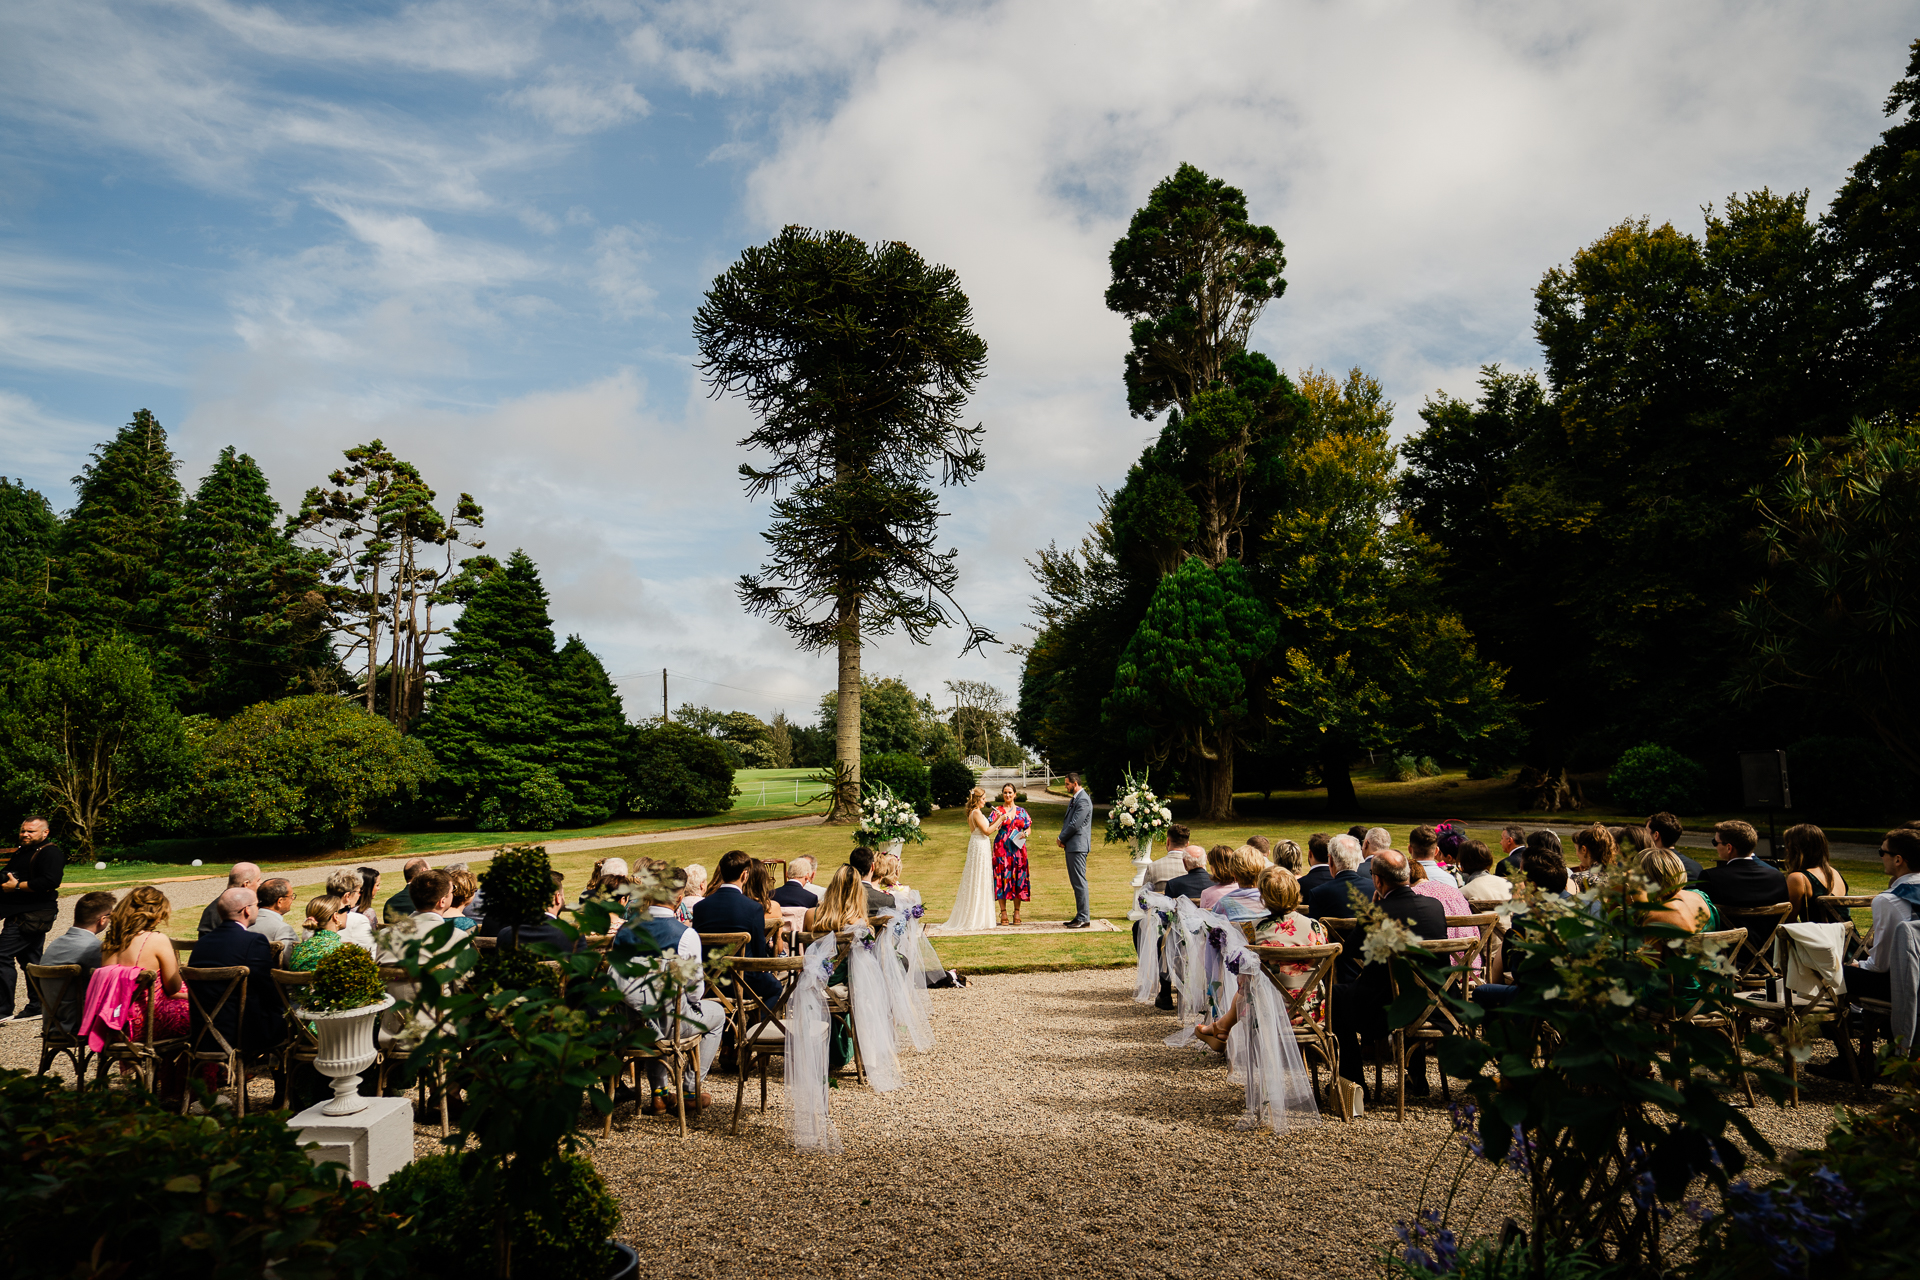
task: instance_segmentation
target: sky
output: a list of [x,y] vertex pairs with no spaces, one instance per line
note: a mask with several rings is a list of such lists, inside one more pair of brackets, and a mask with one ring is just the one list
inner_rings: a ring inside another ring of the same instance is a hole
[[[658,713],[663,666],[671,699],[811,721],[835,666],[740,609],[732,583],[759,566],[768,505],[747,500],[736,472],[753,422],[737,400],[711,398],[696,372],[690,319],[709,283],[742,251],[793,223],[905,243],[959,273],[990,355],[969,416],[985,426],[986,473],[944,494],[943,542],[960,550],[959,601],[1009,643],[1031,638],[1033,583],[1024,562],[1048,542],[1075,543],[1159,425],[1128,416],[1121,381],[1127,321],[1103,309],[1107,253],[1151,188],[1186,160],[1235,185],[1286,244],[1288,288],[1257,326],[1253,343],[1285,369],[1361,367],[1385,383],[1404,434],[1430,395],[1472,395],[1480,366],[1535,367],[1531,295],[1542,274],[1627,217],[1700,231],[1703,206],[1764,186],[1826,202],[1885,124],[1880,107],[1920,27],[1913,4],[1313,2],[908,3],[903,0],[249,4],[223,0],[11,0],[0,8],[0,472],[27,480],[64,511],[89,452],[144,406],[168,427],[190,490],[229,443],[256,457],[289,508],[354,445],[379,437],[447,499],[465,490],[484,504],[489,552],[525,548],[542,567],[560,634],[578,633],[606,662],[634,715]],[[872,642],[865,666],[942,698],[943,680],[986,680],[1015,693],[1021,658],[1006,647],[963,657],[958,629]]]

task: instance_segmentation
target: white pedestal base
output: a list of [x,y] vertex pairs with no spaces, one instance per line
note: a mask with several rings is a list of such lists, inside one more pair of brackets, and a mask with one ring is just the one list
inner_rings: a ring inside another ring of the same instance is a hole
[[317,1143],[308,1153],[316,1165],[330,1161],[347,1165],[350,1179],[377,1186],[411,1161],[413,1154],[412,1099],[405,1097],[393,1098],[367,1098],[365,1108],[349,1116],[333,1116],[323,1113],[324,1102],[302,1111],[288,1121],[302,1144]]

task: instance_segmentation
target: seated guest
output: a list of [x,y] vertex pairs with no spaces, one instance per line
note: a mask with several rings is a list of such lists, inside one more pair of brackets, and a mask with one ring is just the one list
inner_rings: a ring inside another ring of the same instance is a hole
[[1686,870],[1678,856],[1666,849],[1650,848],[1640,855],[1640,869],[1650,883],[1649,900],[1660,903],[1657,908],[1649,911],[1645,918],[1647,923],[1667,925],[1691,933],[1717,931],[1719,923],[1714,905],[1703,893],[1686,887]]
[[1219,900],[1238,886],[1234,870],[1234,848],[1223,844],[1216,844],[1207,851],[1207,871],[1214,881],[1214,885],[1203,891],[1198,900],[1202,910],[1214,910]]
[[[244,966],[249,970],[243,1019],[239,1000],[230,997],[213,1018],[213,1026],[247,1059],[257,1058],[282,1040],[284,1018],[272,976],[273,952],[265,937],[249,931],[258,908],[254,890],[229,887],[215,901],[223,923],[199,939],[192,955],[192,969]],[[224,984],[194,983],[194,997],[205,1009],[219,1003]]]
[[[1391,977],[1385,963],[1366,964],[1355,981],[1335,985],[1333,1007],[1334,1029],[1340,1043],[1341,1075],[1357,1083],[1362,1081],[1361,1047],[1363,1039],[1377,1039],[1387,1035],[1386,1010],[1392,999]],[[1420,940],[1438,940],[1446,937],[1445,911],[1438,901],[1413,891],[1406,857],[1390,849],[1383,849],[1373,857],[1375,901],[1384,915],[1404,923]],[[1418,1080],[1410,1079],[1409,1092],[1425,1092],[1424,1071]],[[1364,936],[1353,947],[1364,946]]]
[[1311,890],[1307,900],[1307,913],[1316,919],[1333,918],[1352,918],[1354,914],[1352,895],[1357,891],[1363,901],[1372,900],[1375,895],[1374,881],[1358,872],[1362,857],[1360,843],[1349,835],[1331,837],[1328,846],[1328,863],[1332,878]]
[[818,906],[809,910],[806,919],[806,931],[816,934],[839,931],[868,920],[866,886],[857,867],[851,863],[837,870],[824,893]]
[[1663,811],[1650,816],[1643,825],[1649,833],[1655,845],[1675,854],[1687,870],[1689,883],[1700,881],[1702,873],[1701,864],[1683,852],[1678,845],[1685,831],[1679,819],[1670,812]]
[[687,890],[681,901],[677,910],[677,917],[691,926],[693,909],[707,893],[708,876],[705,868],[699,864],[690,864],[684,868],[687,876]]
[[1741,918],[1733,914],[1741,909],[1789,902],[1786,877],[1777,869],[1755,857],[1757,834],[1751,824],[1736,820],[1718,823],[1713,832],[1718,863],[1700,873],[1699,885],[1712,900],[1728,927],[1748,927],[1747,948],[1756,950],[1766,945],[1777,921],[1769,919]]
[[1215,881],[1206,868],[1207,854],[1197,846],[1189,845],[1184,848],[1182,855],[1184,873],[1168,882],[1165,895],[1170,898],[1189,897],[1198,902],[1205,890],[1214,887]]
[[[1451,871],[1458,867],[1459,851],[1471,839],[1464,822],[1457,820],[1446,820],[1434,826],[1438,852],[1438,862]],[[1462,878],[1455,872],[1456,882]]]
[[[103,1048],[105,1028],[114,1028],[136,1043],[147,1036],[147,1011],[145,1001],[135,997],[141,974],[154,974],[153,1037],[157,1040],[184,1037],[189,1029],[189,1004],[176,948],[166,933],[172,906],[162,891],[150,884],[133,888],[113,906],[102,941],[100,966],[90,975],[86,1003],[78,1033],[96,1050]],[[162,1069],[161,1091],[164,1096],[178,1097],[186,1076],[175,1064]],[[123,1064],[123,1071],[132,1071],[132,1064]]]
[[1245,846],[1233,852],[1229,864],[1235,880],[1234,886],[1216,900],[1214,910],[1232,921],[1256,920],[1267,914],[1267,907],[1263,901],[1258,887],[1261,875],[1269,866],[1251,846]]
[[1844,966],[1846,994],[1853,998],[1870,998],[1886,1001],[1892,999],[1890,962],[1893,950],[1892,935],[1895,927],[1920,916],[1920,829],[1905,826],[1886,833],[1878,848],[1882,867],[1890,882],[1888,889],[1876,895],[1871,902],[1871,922],[1867,953],[1858,964]]
[[1468,841],[1461,846],[1458,852],[1459,865],[1465,878],[1462,888],[1462,894],[1470,903],[1508,901],[1512,896],[1512,884],[1506,879],[1492,871],[1492,853],[1482,841]]
[[1367,830],[1361,842],[1362,850],[1362,859],[1359,869],[1361,875],[1371,878],[1371,859],[1380,852],[1390,849],[1392,843],[1390,834],[1384,827],[1374,827]]
[[783,907],[810,908],[818,905],[822,892],[814,883],[817,872],[817,860],[810,856],[802,855],[791,860],[787,866],[787,880],[773,892],[774,901]]
[[[466,943],[465,934],[456,929],[443,939],[437,932],[446,922],[453,895],[452,875],[442,870],[420,869],[406,885],[412,911],[398,914],[395,922],[380,933],[378,961],[384,965],[397,965],[409,959],[432,967]],[[427,1010],[408,1012],[418,993],[418,984],[411,981],[391,981],[386,984],[387,993],[397,1001],[382,1014],[378,1041],[384,1047],[396,1040],[416,1041],[433,1027],[433,1015]]]
[[1303,856],[1299,845],[1291,839],[1282,839],[1274,844],[1267,852],[1273,865],[1283,867],[1292,872],[1298,877],[1302,871]]
[[1250,848],[1263,859],[1263,865],[1273,865],[1273,843],[1271,839],[1263,835],[1254,835],[1248,837],[1244,847]]
[[320,960],[344,942],[342,935],[333,927],[342,907],[338,898],[323,895],[310,900],[304,911],[304,924],[307,934],[305,940],[298,943],[285,959],[284,967],[291,971],[309,971],[315,968]]
[[598,899],[611,907],[622,908],[630,901],[632,893],[630,868],[625,860],[620,858],[608,858],[598,864],[579,900],[582,904],[590,899]]
[[1845,878],[1832,866],[1829,843],[1822,829],[1812,824],[1802,823],[1789,828],[1783,836],[1785,874],[1788,897],[1794,908],[1790,922],[1843,923],[1850,913],[1820,903],[1817,898],[1830,895],[1845,896],[1849,892]]
[[870,848],[861,846],[855,848],[849,856],[848,866],[852,866],[866,887],[866,908],[868,915],[876,915],[883,908],[896,906],[894,899],[874,882],[872,873],[877,853]]
[[500,948],[511,948],[542,944],[563,952],[576,951],[583,942],[582,938],[569,936],[559,923],[559,915],[565,908],[564,873],[550,870],[552,893],[542,918],[536,922],[503,924],[496,934]]
[[478,893],[477,877],[463,864],[446,869],[451,879],[453,893],[448,910],[443,914],[464,932],[477,929],[480,922],[465,912]]
[[364,914],[355,910],[363,888],[363,879],[359,873],[350,869],[339,869],[329,874],[326,881],[326,895],[336,900],[338,904],[332,928],[346,941],[362,947],[371,955],[376,948],[371,923]]
[[[1267,912],[1256,927],[1255,945],[1280,946],[1317,946],[1327,944],[1326,927],[1299,912],[1301,900],[1297,880],[1289,869],[1277,865],[1263,869],[1258,887]],[[1240,976],[1238,993],[1225,1014],[1213,1023],[1203,1023],[1196,1027],[1196,1036],[1224,1054],[1228,1034],[1234,1026],[1247,999],[1247,987],[1252,974]],[[1300,990],[1316,967],[1305,962],[1278,967],[1279,979],[1289,990]],[[1297,1023],[1303,1015],[1319,1009],[1319,993],[1307,998],[1292,1020]]]
[[[1567,890],[1570,877],[1557,846],[1535,840],[1530,836],[1522,852],[1525,878],[1537,888],[1565,899],[1573,897]],[[1474,988],[1472,998],[1477,1004],[1490,1009],[1502,1007],[1517,997],[1523,980],[1535,971],[1529,965],[1531,957],[1525,952],[1509,952],[1517,959],[1517,966],[1509,965],[1508,974],[1516,980],[1509,983],[1481,983]],[[1527,916],[1517,916],[1511,925],[1515,935],[1524,934],[1527,927]]]
[[[1167,852],[1150,865],[1144,878],[1144,887],[1165,894],[1166,884],[1186,873],[1185,855],[1190,845],[1190,829],[1183,824],[1172,824],[1168,830]],[[1197,846],[1192,846],[1200,854],[1204,860],[1204,851]]]
[[1457,889],[1458,881],[1438,860],[1439,838],[1435,828],[1423,825],[1413,829],[1409,837],[1409,855],[1418,862],[1425,873],[1424,877],[1415,877],[1416,886],[1423,881]]
[[[1416,893],[1439,902],[1446,916],[1462,916],[1474,914],[1458,888],[1430,877],[1423,862],[1416,858],[1410,858],[1408,866],[1411,888]],[[1472,926],[1449,926],[1446,936],[1450,938],[1478,938],[1479,930]]]
[[[684,868],[669,868],[656,875],[656,883],[638,892],[645,914],[619,929],[612,949],[615,960],[627,960],[628,973],[615,972],[615,983],[629,1007],[640,1014],[653,1013],[652,1023],[656,1036],[671,1037],[674,1030],[671,1009],[661,1009],[667,995],[662,983],[668,957],[701,961],[702,949],[698,934],[678,920],[678,906],[689,882]],[[725,1008],[718,1000],[706,999],[704,976],[682,990],[679,1003],[682,1035],[699,1034],[698,1074],[680,1082],[689,1110],[711,1106],[711,1095],[692,1086],[710,1070],[719,1051],[726,1026]],[[651,1102],[642,1106],[656,1115],[666,1114],[674,1100],[667,1060],[643,1059],[651,1087]],[[646,933],[653,946],[643,951],[638,934]]]
[[416,857],[408,860],[402,868],[403,883],[399,890],[388,899],[382,909],[382,923],[391,925],[412,912],[414,908],[408,887],[415,876],[428,869],[429,864],[425,859]]
[[903,890],[912,892],[911,887],[903,884],[901,878],[902,866],[900,857],[889,852],[876,852],[872,877],[873,883],[891,896],[895,896]]
[[[262,878],[260,868],[255,864],[243,861],[233,864],[228,875],[227,887],[254,889]],[[209,902],[203,910],[197,928],[197,936],[203,936],[220,926],[223,921],[215,904],[217,899],[213,902]]]
[[[1530,835],[1523,857],[1523,866],[1526,879],[1544,892],[1570,898],[1568,890],[1570,878],[1560,848],[1557,836],[1550,832],[1535,832]],[[1538,840],[1542,835],[1554,837],[1550,840]]]
[[1305,875],[1300,878],[1299,885],[1303,898],[1320,885],[1332,879],[1332,872],[1328,864],[1328,844],[1331,837],[1328,833],[1313,833],[1309,838],[1307,852],[1310,865]]
[[1527,832],[1522,826],[1510,825],[1502,828],[1500,835],[1501,855],[1496,867],[1497,874],[1514,884],[1524,878],[1524,862],[1523,855],[1527,840]]
[[1602,824],[1594,823],[1574,832],[1573,841],[1579,856],[1579,866],[1574,878],[1581,888],[1587,888],[1598,882],[1604,869],[1613,864],[1617,855],[1616,841],[1610,829]]
[[84,1003],[84,995],[92,972],[100,966],[102,939],[114,904],[114,894],[104,891],[91,891],[81,896],[75,904],[73,926],[46,945],[40,964],[48,966],[79,965],[82,970],[76,981],[79,991],[69,1007],[61,1003],[66,996],[65,979],[47,979],[43,985],[43,1015],[52,1016],[52,1010],[61,1010],[61,1025],[70,1033],[76,1032]]
[[762,907],[774,956],[788,955],[787,934],[783,910],[773,896],[772,871],[770,865],[755,858],[750,868],[743,892]]
[[[744,888],[755,860],[743,850],[730,850],[722,857],[714,874],[720,883],[694,907],[692,925],[698,934],[746,933],[749,940],[739,954],[749,958],[770,958],[772,953],[767,937],[767,915],[761,904],[748,897]],[[747,983],[769,1004],[778,1000],[780,985],[772,974],[756,973],[747,976]]]
[[1347,834],[1355,839],[1356,843],[1361,845],[1364,849],[1364,840],[1368,830],[1363,824],[1356,824],[1348,829]]
[[256,888],[258,908],[257,915],[251,930],[267,938],[270,943],[280,944],[282,957],[290,951],[298,940],[294,930],[283,917],[292,906],[292,885],[285,878],[272,878],[260,882]]

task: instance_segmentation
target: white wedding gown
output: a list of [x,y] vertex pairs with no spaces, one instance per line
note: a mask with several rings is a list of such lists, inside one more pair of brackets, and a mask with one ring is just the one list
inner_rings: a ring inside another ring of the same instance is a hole
[[970,827],[971,832],[953,912],[945,926],[948,931],[987,929],[995,927],[994,879],[992,862],[993,846],[992,838]]

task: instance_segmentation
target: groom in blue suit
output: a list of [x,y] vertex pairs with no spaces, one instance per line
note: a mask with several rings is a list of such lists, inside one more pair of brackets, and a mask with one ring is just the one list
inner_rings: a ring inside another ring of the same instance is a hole
[[1089,891],[1086,867],[1091,837],[1092,803],[1090,797],[1081,784],[1077,773],[1069,772],[1064,775],[1070,798],[1057,842],[1065,852],[1068,875],[1075,895],[1076,911],[1074,918],[1063,922],[1064,928],[1075,929],[1090,927]]

